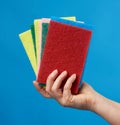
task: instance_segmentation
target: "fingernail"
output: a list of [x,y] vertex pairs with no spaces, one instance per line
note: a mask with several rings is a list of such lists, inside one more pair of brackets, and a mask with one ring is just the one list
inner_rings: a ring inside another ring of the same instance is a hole
[[63,71],[62,75],[63,73],[63,75],[67,74],[67,71],[65,71],[67,70]]
[[76,74],[73,74],[72,78],[73,76],[74,80],[76,78]]
[[56,75],[58,72],[57,68],[56,71],[55,69],[52,73],[52,75]]

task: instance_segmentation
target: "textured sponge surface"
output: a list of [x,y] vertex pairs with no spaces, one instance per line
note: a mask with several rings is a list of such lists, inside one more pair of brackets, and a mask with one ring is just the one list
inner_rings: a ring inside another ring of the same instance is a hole
[[54,21],[51,20],[50,23],[47,37],[43,55],[42,58],[40,69],[38,75],[37,81],[41,83],[46,83],[46,80],[48,76],[53,70],[58,69],[59,73],[60,73],[65,70],[69,71],[68,72],[68,77],[74,73],[76,73],[77,77],[76,81],[73,84],[72,89],[72,93],[76,93],[78,92],[78,88],[82,75],[83,70],[89,45],[90,40],[92,33],[92,31],[77,27],[64,24]]

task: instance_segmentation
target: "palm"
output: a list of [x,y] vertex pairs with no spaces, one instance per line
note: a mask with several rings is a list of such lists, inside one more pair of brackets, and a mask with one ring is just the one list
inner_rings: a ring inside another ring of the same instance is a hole
[[75,104],[73,104],[77,107],[75,108],[84,109],[90,109],[91,108],[91,104],[92,106],[94,102],[94,96],[93,98],[94,94],[94,90],[87,84],[85,83],[84,82],[80,90],[79,89],[79,93],[77,95],[73,95],[73,99]]

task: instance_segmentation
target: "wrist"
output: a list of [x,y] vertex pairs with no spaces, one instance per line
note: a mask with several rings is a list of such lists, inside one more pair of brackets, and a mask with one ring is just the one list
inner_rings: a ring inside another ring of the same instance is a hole
[[93,98],[93,102],[90,108],[90,109],[92,112],[96,112],[97,113],[100,107],[100,106],[102,103],[104,99],[104,97],[98,93],[96,92],[95,91]]

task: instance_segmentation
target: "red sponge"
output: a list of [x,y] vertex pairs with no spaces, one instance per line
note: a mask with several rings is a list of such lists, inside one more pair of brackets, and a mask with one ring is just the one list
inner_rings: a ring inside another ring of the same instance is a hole
[[[48,76],[53,70],[58,69],[59,73],[64,72],[62,71],[67,70],[68,74],[68,77],[72,75],[74,73],[76,73],[77,77],[76,81],[73,84],[72,89],[72,93],[76,94],[78,91],[79,86],[82,75],[83,70],[86,59],[87,54],[90,41],[92,33],[92,31],[74,26],[69,25],[54,21],[51,20],[50,23],[47,37],[43,55],[42,58],[40,69],[38,73],[38,75],[37,82],[45,84]],[[63,85],[65,82],[64,80]]]

